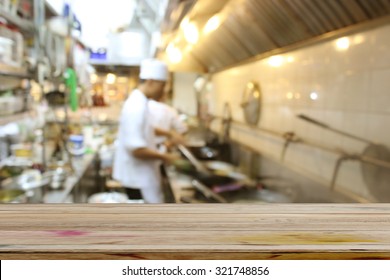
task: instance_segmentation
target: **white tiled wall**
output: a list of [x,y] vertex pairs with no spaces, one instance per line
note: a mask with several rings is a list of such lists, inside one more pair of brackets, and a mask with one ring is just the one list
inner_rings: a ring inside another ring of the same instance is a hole
[[[262,115],[258,126],[281,132],[293,131],[301,138],[333,148],[338,147],[350,152],[361,153],[366,144],[330,132],[296,118],[297,114],[305,114],[322,121],[335,128],[390,146],[390,25],[385,25],[371,30],[349,36],[343,40],[350,43],[348,49],[341,50],[337,48],[336,40],[322,43],[287,53],[282,55],[283,63],[278,67],[271,66],[269,58],[234,68],[215,74],[212,79],[214,85],[211,100],[215,115],[222,115],[223,103],[230,102],[234,120],[244,121],[243,114],[240,105],[243,90],[247,82],[254,80],[260,84],[263,94]],[[286,165],[326,184],[330,182],[334,166],[337,156],[321,150],[291,144],[287,152],[285,160]],[[232,132],[233,138],[254,148],[272,158],[279,160],[284,141],[241,126],[235,125]],[[370,198],[369,191],[363,180],[360,169],[360,163],[350,162],[342,165],[336,187],[351,191],[363,197]],[[310,95],[313,91],[318,94],[318,100],[311,100]],[[295,96],[291,99],[287,98],[288,94]]]
[[179,110],[186,113],[190,115],[196,115],[196,101],[195,92],[193,86],[198,74],[188,73],[176,73],[174,77],[173,83],[174,95],[172,105]]

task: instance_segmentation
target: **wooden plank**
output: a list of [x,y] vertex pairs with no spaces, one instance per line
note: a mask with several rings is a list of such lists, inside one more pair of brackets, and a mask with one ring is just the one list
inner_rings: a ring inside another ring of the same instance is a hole
[[62,204],[58,205],[0,205],[0,258],[5,259],[32,259],[36,258],[71,259],[112,259],[131,258],[154,259],[173,259],[177,258],[194,259],[265,259],[270,258],[287,259],[362,259],[367,258],[390,259],[390,204],[309,204],[253,205],[179,205],[73,205]]
[[159,204],[143,205],[121,204],[27,204],[6,204],[0,205],[0,215],[7,213],[20,213],[24,214],[29,213],[61,213],[65,214],[88,213],[105,213],[109,214],[132,213],[157,214],[184,213],[202,214],[256,214],[260,213],[267,214],[283,214],[304,213],[308,215],[321,213],[358,214],[369,213],[376,214],[386,214],[390,213],[390,204],[377,204],[373,203],[369,204],[323,204],[318,203],[314,204],[264,204],[260,205],[250,204],[206,204],[198,205],[184,204],[180,205],[174,204]]
[[232,252],[226,251],[224,252],[176,252],[175,254],[169,253],[154,252],[112,253],[89,253],[85,252],[81,253],[74,252],[62,253],[40,253],[36,252],[32,253],[0,253],[0,259],[15,260],[62,260],[66,259],[71,260],[89,260],[91,259],[100,260],[174,260],[178,259],[183,260],[242,260],[260,260],[264,259],[279,260],[362,260],[366,259],[373,260],[390,260],[390,254],[387,252],[377,252],[373,253],[363,252],[284,252],[269,252]]

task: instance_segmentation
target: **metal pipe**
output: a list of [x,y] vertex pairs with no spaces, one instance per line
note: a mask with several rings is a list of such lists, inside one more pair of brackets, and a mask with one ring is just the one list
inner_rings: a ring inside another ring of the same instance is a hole
[[347,160],[351,160],[358,159],[354,156],[350,155],[344,155],[340,157],[339,157],[336,163],[332,177],[331,184],[330,183],[330,188],[333,192],[335,188],[336,181],[338,174],[340,168],[342,163]]
[[[320,144],[311,142],[298,137],[299,141],[291,141],[289,142],[301,144],[326,151],[330,153],[336,154],[342,156],[346,156],[346,155],[362,162],[369,163],[377,166],[386,168],[390,169],[390,162],[385,161],[377,159],[370,157],[358,155],[354,154],[354,155],[348,153],[340,149],[331,148]],[[243,122],[231,119],[232,123],[248,127],[253,130],[266,133],[283,139],[287,139],[285,137],[286,133],[283,133],[264,128],[258,127],[250,126]],[[219,116],[213,116],[214,118],[219,119],[224,119]],[[371,141],[368,142],[372,143]]]
[[363,142],[367,144],[375,144],[375,143],[369,140],[352,134],[333,128],[328,125],[324,123],[307,116],[302,114],[297,115],[297,117],[301,119],[323,128],[334,132],[339,134],[350,138],[355,140]]

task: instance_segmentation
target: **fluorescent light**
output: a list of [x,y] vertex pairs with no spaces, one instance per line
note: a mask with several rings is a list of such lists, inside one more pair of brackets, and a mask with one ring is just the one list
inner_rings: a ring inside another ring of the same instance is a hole
[[283,56],[277,55],[279,56],[273,56],[268,59],[268,64],[272,67],[278,67],[282,66],[283,62],[284,62],[284,60]]
[[290,56],[287,58],[287,62],[290,63],[294,62],[295,60],[296,59],[292,56]]
[[203,31],[206,34],[208,34],[214,31],[219,27],[221,23],[220,17],[219,15],[215,15],[209,19],[206,24]]
[[184,36],[187,42],[191,44],[195,44],[198,42],[199,38],[199,32],[197,27],[194,23],[190,22],[186,24],[183,27]]
[[342,37],[344,38],[341,38],[337,40],[336,41],[336,46],[337,50],[343,51],[349,49],[350,44],[350,40],[346,37]]

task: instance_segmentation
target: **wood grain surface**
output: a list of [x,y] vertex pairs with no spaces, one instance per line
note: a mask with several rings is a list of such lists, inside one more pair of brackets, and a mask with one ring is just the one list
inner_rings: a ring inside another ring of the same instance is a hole
[[111,204],[45,204],[33,205],[9,204],[0,206],[0,259],[390,259],[390,204],[272,204],[256,205],[242,204],[230,205],[226,204],[182,205],[171,204],[157,205]]

